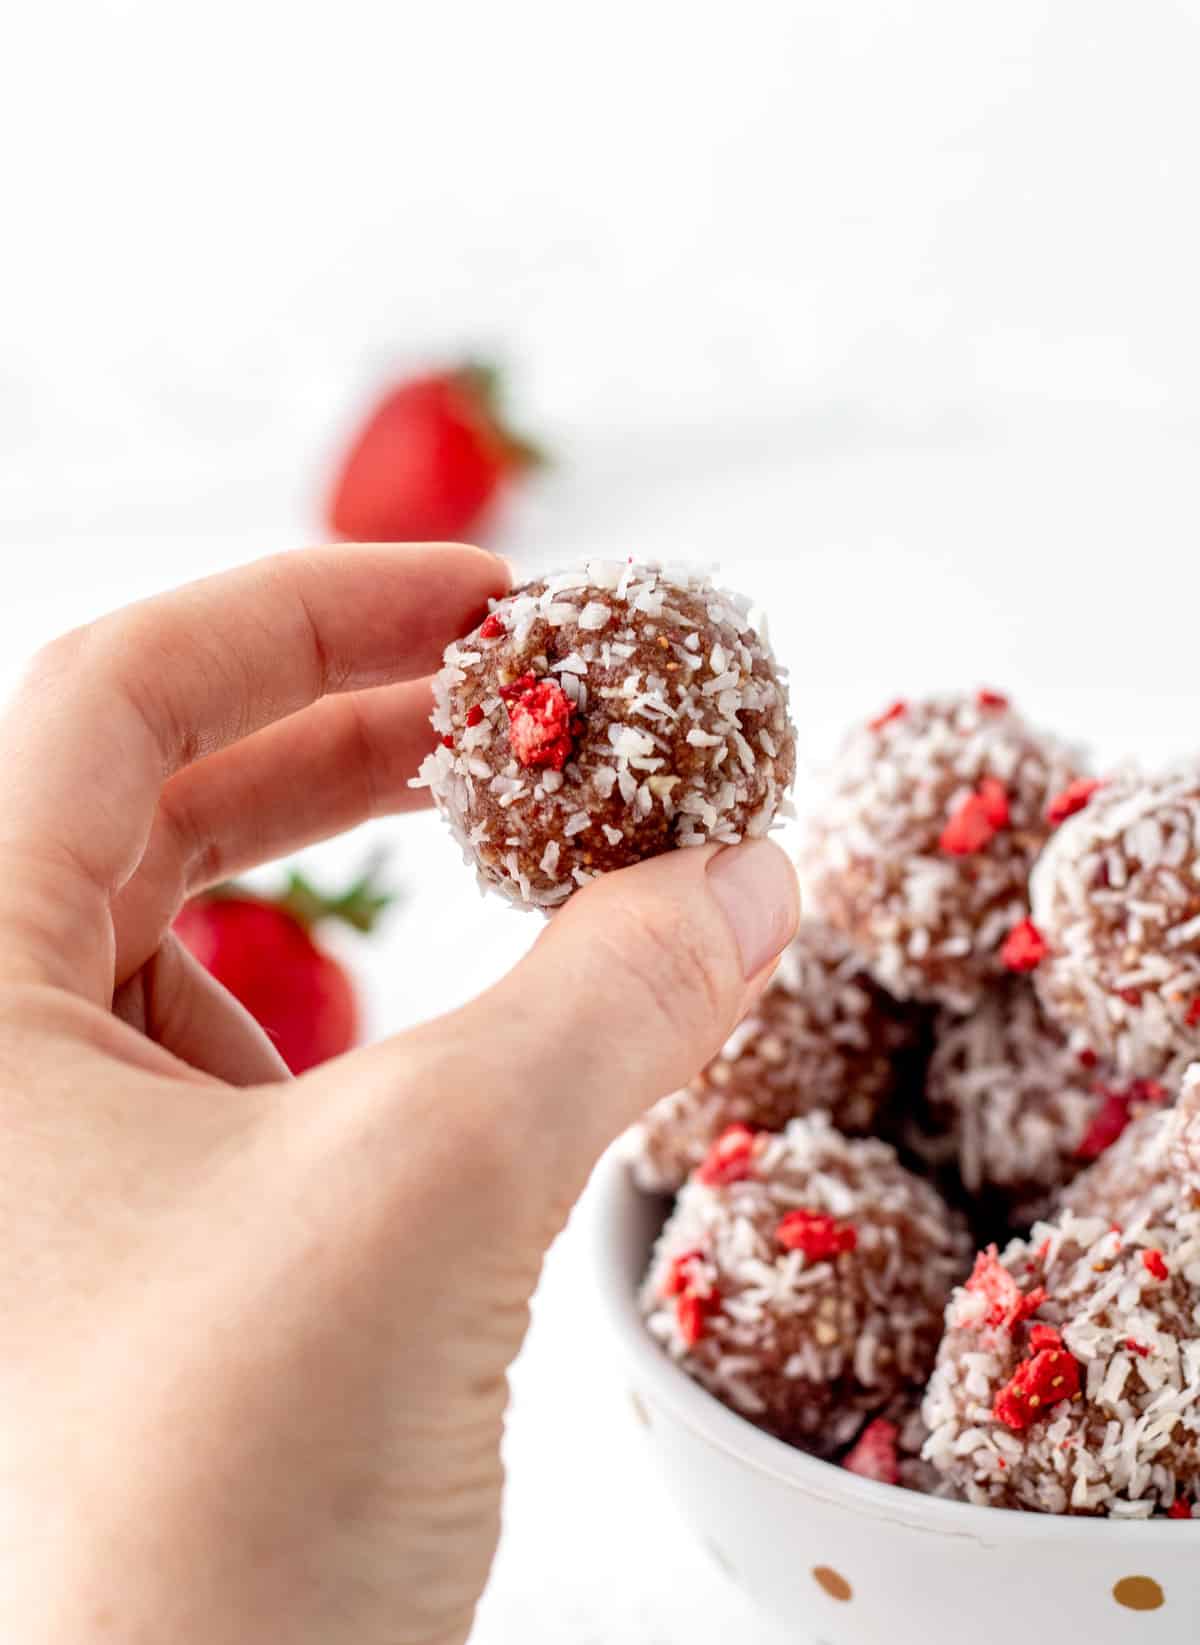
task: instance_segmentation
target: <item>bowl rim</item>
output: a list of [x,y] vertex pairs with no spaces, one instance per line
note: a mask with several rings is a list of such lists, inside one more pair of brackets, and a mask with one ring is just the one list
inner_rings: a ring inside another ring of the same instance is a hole
[[615,1253],[616,1232],[634,1202],[646,1197],[634,1182],[620,1141],[600,1159],[580,1207],[605,1326],[618,1341],[624,1358],[633,1365],[638,1383],[698,1440],[742,1465],[810,1498],[855,1510],[873,1519],[986,1544],[1030,1541],[1111,1546],[1115,1543],[1135,1545],[1167,1535],[1195,1536],[1200,1520],[1171,1522],[1165,1519],[1131,1520],[1048,1514],[945,1500],[862,1478],[806,1453],[765,1432],[728,1408],[690,1377],[653,1341],[637,1307],[636,1292]]

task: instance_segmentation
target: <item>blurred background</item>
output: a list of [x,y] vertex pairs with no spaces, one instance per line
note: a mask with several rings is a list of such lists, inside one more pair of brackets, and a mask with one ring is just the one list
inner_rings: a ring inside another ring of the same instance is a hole
[[[160,0],[43,0],[0,59],[5,249],[0,275],[0,686],[41,637],[154,588],[327,535],[326,502],[343,451],[379,392],[412,373],[474,354],[506,365],[514,420],[554,453],[554,467],[514,484],[487,526],[487,540],[529,571],[591,552],[713,559],[769,609],[776,646],[792,669],[803,752],[817,759],[847,722],[893,697],[932,685],[991,683],[1111,759],[1133,749],[1152,760],[1194,743],[1200,243],[1195,207],[1200,19],[1167,0],[1124,11],[1066,0],[983,8],[930,0],[914,16],[879,1],[754,0],[740,7],[613,0],[599,11],[535,0],[488,6],[345,0],[339,7],[215,0],[198,13]],[[627,1431],[623,1396],[589,1320],[588,1276],[569,1234],[552,1255],[514,1390],[508,1528],[475,1642],[665,1645],[772,1636],[676,1526]],[[399,903],[376,942],[332,937],[361,980],[374,1033],[429,1015],[485,984],[532,939],[528,922],[479,903],[450,843],[425,819],[369,831],[390,846]],[[376,842],[353,839],[312,854],[312,872],[336,881]]]

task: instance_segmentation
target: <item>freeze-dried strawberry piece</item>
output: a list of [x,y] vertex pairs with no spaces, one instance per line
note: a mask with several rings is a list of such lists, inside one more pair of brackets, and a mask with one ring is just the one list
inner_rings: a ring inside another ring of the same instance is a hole
[[828,1260],[840,1254],[851,1252],[857,1247],[857,1232],[852,1225],[842,1223],[830,1216],[805,1209],[798,1209],[786,1214],[776,1227],[776,1240],[786,1251],[801,1251],[810,1262]]
[[1100,782],[1096,779],[1081,778],[1074,781],[1050,800],[1046,812],[1046,820],[1053,826],[1057,826],[1083,809],[1100,786]]
[[889,724],[903,717],[907,712],[907,702],[902,699],[897,699],[878,715],[868,722],[868,730],[879,731]]
[[1009,1332],[1037,1311],[1046,1298],[1045,1287],[1037,1287],[1027,1293],[1023,1292],[1012,1275],[1000,1262],[997,1247],[993,1244],[977,1256],[974,1268],[965,1288],[970,1293],[982,1296],[988,1304],[982,1323],[985,1327]]
[[711,1187],[729,1185],[751,1175],[757,1135],[743,1124],[734,1124],[729,1126],[711,1146],[708,1153],[696,1172],[697,1181]]
[[1019,973],[1029,972],[1035,969],[1049,952],[1048,944],[1032,920],[1027,918],[1012,928],[1001,949],[1001,961],[1008,970]]
[[892,1485],[899,1484],[899,1469],[897,1451],[898,1429],[896,1423],[881,1417],[870,1422],[842,1463],[844,1469],[861,1477]]
[[543,678],[509,701],[509,740],[512,751],[520,765],[527,768],[549,768],[560,772],[573,751],[573,727],[574,706],[559,684]]
[[1061,1347],[1049,1346],[1035,1351],[1019,1367],[1006,1386],[997,1395],[992,1409],[996,1419],[1016,1432],[1024,1431],[1047,1410],[1060,1402],[1074,1398],[1080,1392],[1080,1374],[1078,1364],[1071,1354]]

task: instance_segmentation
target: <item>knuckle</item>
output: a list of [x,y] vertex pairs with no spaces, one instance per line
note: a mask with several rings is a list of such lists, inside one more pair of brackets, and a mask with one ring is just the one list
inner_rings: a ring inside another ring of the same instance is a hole
[[345,757],[340,761],[342,769],[349,773],[359,790],[359,809],[368,819],[382,815],[385,809],[377,777],[382,761],[374,730],[363,702],[352,693],[338,700],[342,719]]
[[81,666],[91,644],[94,625],[87,625],[62,633],[40,647],[27,663],[24,673],[24,681],[26,688],[35,692],[52,688],[63,681],[73,678]]

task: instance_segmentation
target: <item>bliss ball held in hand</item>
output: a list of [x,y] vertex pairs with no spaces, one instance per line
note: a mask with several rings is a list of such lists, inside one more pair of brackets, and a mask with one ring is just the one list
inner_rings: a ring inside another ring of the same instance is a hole
[[651,1191],[676,1191],[725,1128],[738,1122],[756,1130],[779,1130],[791,1119],[822,1108],[844,1134],[870,1133],[896,1086],[901,1062],[918,1037],[919,1025],[912,1011],[897,1005],[862,973],[861,963],[840,934],[817,920],[805,920],[782,959],[772,982],[720,1052],[685,1088],[662,1099],[629,1135],[626,1149],[638,1184]]
[[1172,1078],[1200,1053],[1200,769],[1192,767],[1151,779],[1129,775],[1105,781],[1058,831],[1038,863],[1032,879],[1033,921],[1046,953],[1032,975],[1045,1010],[1065,1030],[1128,1075]]
[[795,745],[783,675],[748,617],[749,601],[719,591],[699,573],[650,565],[592,562],[585,568],[534,581],[498,602],[473,634],[449,647],[435,685],[434,728],[441,741],[420,772],[482,880],[519,905],[551,910],[593,877],[679,846],[735,842],[766,833],[795,775]]
[[1053,738],[1031,728],[999,693],[983,692],[894,704],[850,736],[838,756],[811,826],[803,874],[813,909],[845,933],[876,980],[897,998],[939,1003],[959,1012],[972,1009],[989,981],[1028,962],[1012,935],[1027,917],[1029,869],[1051,830],[1055,801],[1079,775],[1079,760]]
[[829,1456],[851,1443],[869,1414],[923,1383],[934,1361],[947,1296],[970,1262],[965,1229],[930,1186],[903,1170],[890,1147],[874,1139],[846,1140],[818,1113],[771,1135],[733,1126],[718,1142],[684,1189],[656,1247],[641,1299],[649,1329],[683,1368],[731,1408],[784,1439]]

